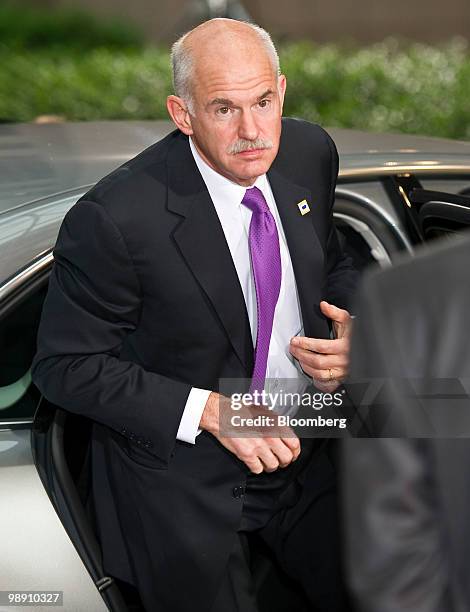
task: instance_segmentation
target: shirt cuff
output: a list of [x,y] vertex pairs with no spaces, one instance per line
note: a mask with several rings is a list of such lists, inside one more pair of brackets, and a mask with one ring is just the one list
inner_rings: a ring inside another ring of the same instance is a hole
[[195,444],[197,435],[202,431],[199,427],[199,425],[206,403],[211,392],[212,391],[193,387],[189,393],[177,433],[176,439],[188,443]]

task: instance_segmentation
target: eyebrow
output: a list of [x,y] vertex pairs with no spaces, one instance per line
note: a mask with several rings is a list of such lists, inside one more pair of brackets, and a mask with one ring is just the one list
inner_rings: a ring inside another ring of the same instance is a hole
[[[232,100],[224,98],[215,98],[210,102],[208,106],[220,105],[229,106],[234,106],[234,104]],[[274,94],[274,91],[271,89],[267,89],[264,93],[259,96],[258,95],[257,101],[259,101],[269,96]]]

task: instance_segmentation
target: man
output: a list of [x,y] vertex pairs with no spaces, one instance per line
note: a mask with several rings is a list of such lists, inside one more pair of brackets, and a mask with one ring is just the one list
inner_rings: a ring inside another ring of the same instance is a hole
[[[345,376],[348,362],[350,318],[346,308],[355,283],[355,273],[341,252],[331,217],[338,160],[333,142],[321,128],[299,121],[280,121],[286,85],[271,39],[262,29],[236,21],[218,19],[202,24],[178,41],[173,49],[175,95],[168,96],[168,110],[178,129],[97,184],[66,216],[55,248],[55,264],[39,334],[39,349],[33,367],[35,383],[51,401],[96,421],[92,443],[93,487],[98,529],[107,572],[137,586],[147,610],[256,610],[246,553],[246,533],[259,532],[287,572],[300,581],[317,610],[343,610],[334,515],[334,474],[324,443],[301,443],[287,427],[280,436],[224,437],[219,427],[219,412],[227,402],[218,393],[220,379],[250,379],[261,385],[266,378],[301,378],[300,368],[324,385]],[[339,337],[330,341],[329,318]]]
[[346,521],[347,561],[351,586],[361,612],[462,612],[470,609],[470,571],[468,551],[470,539],[470,351],[466,326],[470,304],[468,269],[470,237],[451,246],[447,243],[387,270],[372,274],[363,285],[357,310],[358,316],[353,340],[351,378],[357,382],[369,380],[376,391],[361,409],[368,412],[367,426],[376,439],[351,439],[344,442],[344,512]]

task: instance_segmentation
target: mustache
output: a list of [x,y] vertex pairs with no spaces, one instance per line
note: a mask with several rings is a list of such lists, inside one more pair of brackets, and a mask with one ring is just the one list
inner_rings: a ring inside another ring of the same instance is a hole
[[273,147],[273,143],[269,140],[259,139],[251,140],[239,139],[227,148],[227,154],[235,154],[247,151],[259,149],[269,149]]

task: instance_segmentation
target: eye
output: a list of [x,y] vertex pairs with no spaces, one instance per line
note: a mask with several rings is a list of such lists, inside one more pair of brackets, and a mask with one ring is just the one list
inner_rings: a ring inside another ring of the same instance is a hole
[[263,109],[268,107],[270,103],[270,100],[268,99],[263,99],[258,103],[261,109],[262,107]]
[[226,106],[222,107],[220,107],[217,111],[218,114],[224,115],[228,115],[230,111],[230,108]]

